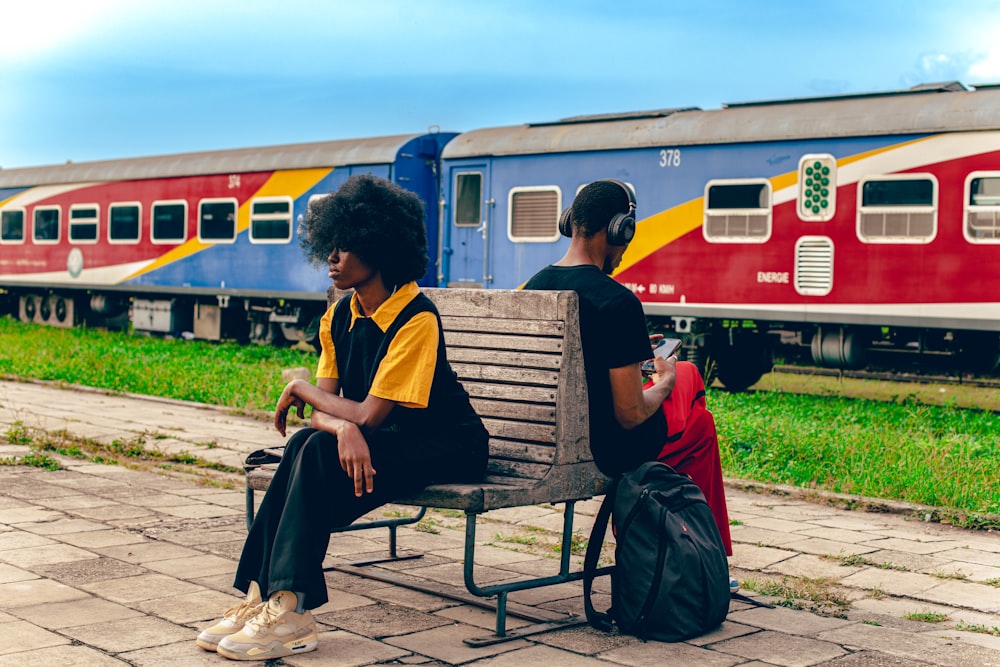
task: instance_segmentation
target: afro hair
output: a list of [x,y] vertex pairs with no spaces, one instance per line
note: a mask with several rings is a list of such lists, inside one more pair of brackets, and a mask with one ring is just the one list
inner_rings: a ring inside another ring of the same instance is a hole
[[428,264],[426,234],[423,203],[416,195],[385,179],[366,174],[352,176],[334,193],[314,201],[309,207],[303,227],[300,231],[300,242],[310,260],[318,265],[325,265],[333,249],[351,252],[374,270],[380,271],[385,284],[391,288],[424,277]]

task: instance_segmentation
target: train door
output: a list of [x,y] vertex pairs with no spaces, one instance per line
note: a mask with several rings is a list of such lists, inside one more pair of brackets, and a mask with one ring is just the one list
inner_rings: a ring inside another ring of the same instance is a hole
[[445,207],[445,217],[441,226],[448,229],[448,238],[442,245],[442,262],[441,283],[449,287],[489,287],[492,281],[489,251],[493,223],[494,203],[491,197],[490,170],[488,163],[475,163],[449,167],[449,205]]

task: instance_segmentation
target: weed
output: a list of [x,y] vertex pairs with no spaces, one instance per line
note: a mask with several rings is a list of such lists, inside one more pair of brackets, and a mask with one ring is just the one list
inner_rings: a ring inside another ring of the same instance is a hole
[[861,622],[863,624],[872,626],[881,627],[881,624],[876,621],[872,620],[865,620]]
[[729,525],[733,526],[737,526],[744,525],[743,522],[737,519],[729,519]]
[[16,421],[11,424],[6,433],[6,438],[8,443],[16,445],[31,445],[31,439],[29,429],[20,421]]
[[967,580],[970,576],[960,571],[950,572],[943,572],[939,571],[929,573],[938,579],[949,580],[958,580],[963,581]]
[[431,518],[426,517],[414,525],[414,529],[423,532],[431,534],[439,534],[440,532],[437,522]]
[[[588,539],[581,534],[579,530],[575,530],[571,536],[570,541],[570,553],[576,555],[582,555],[587,549]],[[554,552],[561,553],[562,551],[562,543],[560,540],[558,543],[554,544],[552,548]]]
[[902,571],[908,571],[907,566],[898,565],[888,562],[877,562],[872,560],[865,556],[858,554],[844,554],[842,551],[839,555],[825,554],[819,557],[827,560],[836,560],[840,562],[841,566],[868,566],[883,569]]
[[1000,577],[992,578],[986,579],[984,583],[991,586],[1000,588]]
[[956,630],[993,635],[992,636],[1000,637],[1000,627],[995,626],[989,627],[982,624],[970,624],[962,622],[958,622],[955,626]]
[[768,579],[751,579],[740,582],[744,588],[772,597],[782,598],[774,604],[795,609],[811,609],[815,611],[829,613],[840,613],[850,608],[850,600],[836,591],[828,580],[802,577],[783,576],[780,581]]
[[24,456],[18,457],[7,457],[0,459],[0,465],[9,466],[24,466],[35,467],[53,471],[64,469],[59,461],[44,454],[35,453],[31,453]]
[[946,614],[928,611],[926,612],[913,612],[904,614],[903,618],[929,623],[940,623],[949,620],[949,618]]
[[494,537],[498,542],[502,542],[527,545],[535,545],[538,541],[538,537],[531,535],[522,535],[518,534],[510,535],[505,535],[501,533],[496,533]]

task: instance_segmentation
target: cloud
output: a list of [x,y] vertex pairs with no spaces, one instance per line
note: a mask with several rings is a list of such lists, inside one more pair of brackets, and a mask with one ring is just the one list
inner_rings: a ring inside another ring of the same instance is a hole
[[993,83],[1000,82],[1000,49],[996,48],[991,48],[990,52],[979,60],[971,65],[968,71],[970,83]]

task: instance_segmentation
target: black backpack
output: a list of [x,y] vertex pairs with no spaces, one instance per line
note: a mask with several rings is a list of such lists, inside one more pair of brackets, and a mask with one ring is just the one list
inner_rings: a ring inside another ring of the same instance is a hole
[[[728,561],[719,532],[703,494],[690,478],[679,474],[667,465],[655,461],[645,463],[615,480],[605,497],[595,522],[586,553],[584,568],[584,600],[587,619],[594,628],[610,631],[613,622],[624,632],[645,639],[675,642],[701,635],[718,627],[728,615],[730,599]],[[613,521],[616,538],[615,565],[611,574],[612,605],[606,614],[595,611],[590,600],[593,580],[605,535],[609,514],[613,514]]]

